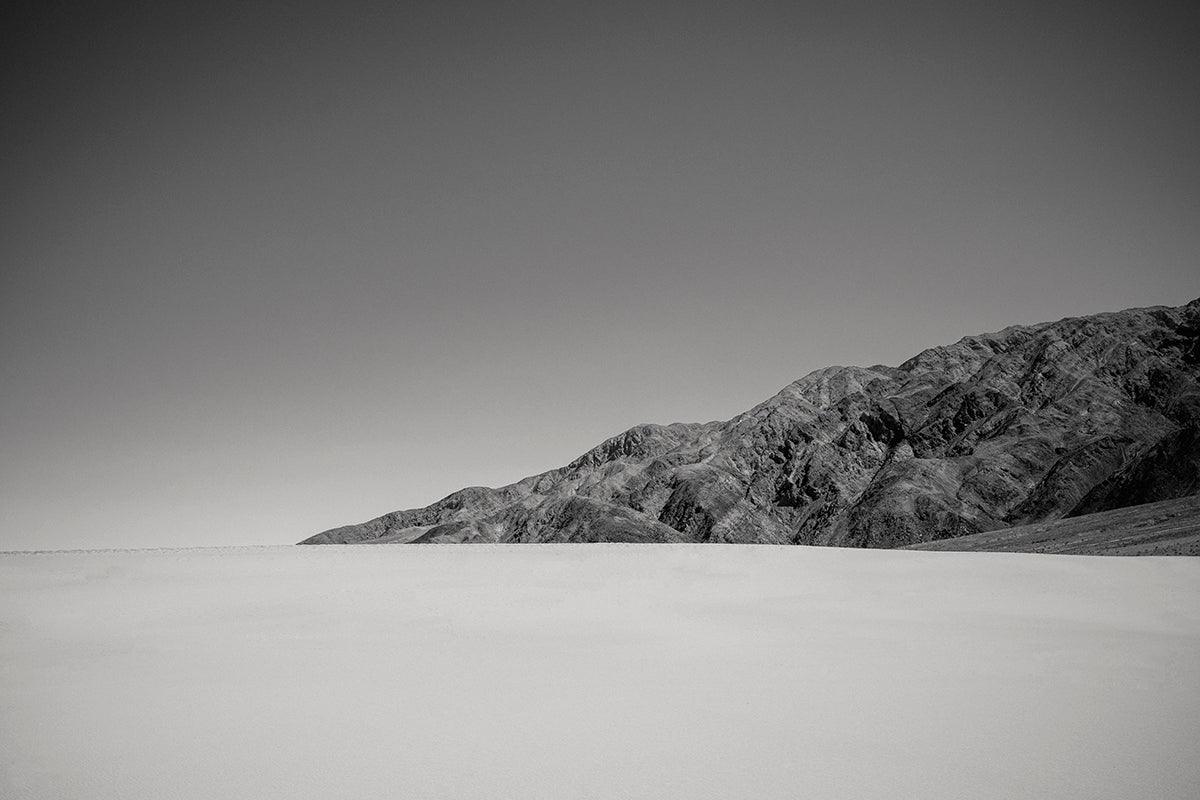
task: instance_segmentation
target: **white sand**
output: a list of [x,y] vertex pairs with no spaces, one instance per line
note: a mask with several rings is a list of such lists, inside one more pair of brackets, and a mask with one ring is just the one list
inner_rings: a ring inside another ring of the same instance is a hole
[[324,547],[0,555],[0,797],[50,799],[397,798],[1200,798],[1200,559],[1138,559],[713,546],[512,546]]

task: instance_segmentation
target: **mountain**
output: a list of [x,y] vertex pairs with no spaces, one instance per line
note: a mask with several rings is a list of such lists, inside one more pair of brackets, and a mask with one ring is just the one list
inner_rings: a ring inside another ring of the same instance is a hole
[[897,547],[1190,495],[1200,491],[1200,299],[1185,306],[1136,309],[1006,329],[927,350],[896,367],[826,367],[793,382],[765,402],[725,422],[637,426],[607,440],[565,466],[498,488],[468,487],[424,508],[400,511],[317,534],[303,544],[374,542],[732,542]]

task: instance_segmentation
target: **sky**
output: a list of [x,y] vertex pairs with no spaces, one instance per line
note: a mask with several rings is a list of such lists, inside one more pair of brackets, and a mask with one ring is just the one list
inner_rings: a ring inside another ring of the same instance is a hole
[[561,464],[636,423],[729,419],[810,370],[833,364],[896,364],[924,348],[1004,326],[1137,306],[1185,304],[1200,292],[1200,8],[1193,4],[437,2],[23,4],[8,9],[0,46],[0,550],[292,543],[324,529],[431,502],[464,485],[499,485]]

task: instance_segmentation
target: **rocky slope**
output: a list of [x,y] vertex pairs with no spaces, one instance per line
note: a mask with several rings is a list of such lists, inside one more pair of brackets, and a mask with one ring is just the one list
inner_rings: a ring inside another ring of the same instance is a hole
[[1094,555],[1177,555],[1200,556],[1200,494],[1185,497],[1044,522],[911,545],[909,549],[972,552],[1007,552]]
[[638,426],[608,440],[563,467],[499,488],[468,487],[424,508],[403,511],[314,535],[305,544],[376,542],[562,541],[795,543],[877,547],[895,547],[1190,495],[1200,491],[1200,302],[1181,307],[1137,309],[1010,328],[927,350],[897,367],[829,367],[800,378],[763,403],[726,422]]

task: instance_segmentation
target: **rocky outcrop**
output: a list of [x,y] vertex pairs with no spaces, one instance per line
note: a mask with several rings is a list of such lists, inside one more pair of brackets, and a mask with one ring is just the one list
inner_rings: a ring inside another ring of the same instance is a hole
[[563,467],[500,488],[468,487],[424,508],[403,511],[318,534],[303,543],[527,541],[746,542],[896,547],[1194,494],[1200,490],[1200,300],[1182,307],[1138,309],[1011,328],[925,351],[897,367],[829,367],[800,378],[763,403],[725,422],[638,426],[609,439]]

